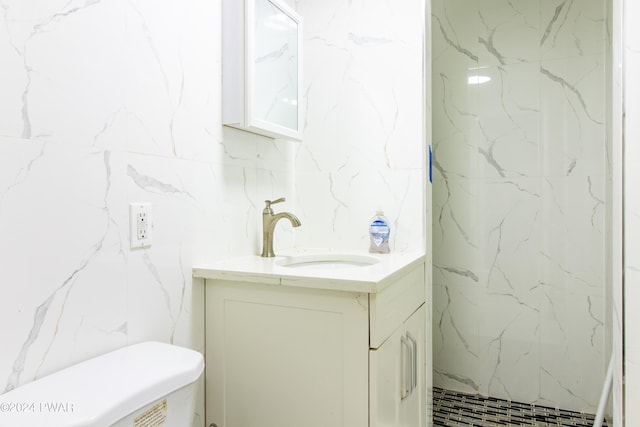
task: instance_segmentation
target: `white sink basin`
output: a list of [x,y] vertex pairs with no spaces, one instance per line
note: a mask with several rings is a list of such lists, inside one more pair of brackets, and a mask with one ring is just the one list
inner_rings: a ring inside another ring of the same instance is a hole
[[306,269],[333,269],[358,268],[370,266],[379,262],[379,260],[373,256],[349,254],[311,254],[307,255],[290,256],[280,260],[276,261],[276,264],[287,268]]

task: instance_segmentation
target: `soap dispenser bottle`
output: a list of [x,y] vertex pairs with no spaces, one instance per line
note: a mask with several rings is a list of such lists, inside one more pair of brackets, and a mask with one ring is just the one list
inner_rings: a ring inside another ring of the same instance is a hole
[[372,219],[369,226],[370,244],[369,253],[380,253],[385,254],[390,253],[389,241],[390,233],[390,227],[387,219],[384,215],[383,211],[378,210]]

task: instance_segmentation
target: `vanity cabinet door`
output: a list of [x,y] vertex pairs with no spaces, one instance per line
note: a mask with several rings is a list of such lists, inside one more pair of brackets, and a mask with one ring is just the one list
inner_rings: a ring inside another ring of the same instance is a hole
[[405,323],[406,350],[412,352],[411,356],[406,358],[407,363],[412,363],[413,374],[406,372],[407,383],[411,377],[414,384],[406,384],[405,392],[407,392],[405,398],[401,400],[401,426],[412,427],[421,427],[426,426],[426,375],[425,371],[426,357],[426,336],[425,332],[426,312],[426,305],[423,305],[420,309],[413,314]]
[[219,427],[324,427],[328,426],[363,427],[368,426],[368,295],[271,285],[208,280],[206,286],[206,425],[213,423]]
[[422,427],[426,426],[425,375],[425,305],[423,305],[377,349],[370,349],[370,427]]

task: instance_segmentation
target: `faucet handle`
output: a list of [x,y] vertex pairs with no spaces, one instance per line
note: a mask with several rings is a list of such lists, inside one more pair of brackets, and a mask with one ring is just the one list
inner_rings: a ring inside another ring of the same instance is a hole
[[272,204],[280,203],[285,201],[285,197],[281,197],[281,198],[272,201],[268,200],[265,200],[266,205],[263,211],[263,213],[273,214],[271,207]]
[[271,201],[264,201],[268,204],[274,204],[284,202],[286,200],[285,197],[281,197],[281,198]]

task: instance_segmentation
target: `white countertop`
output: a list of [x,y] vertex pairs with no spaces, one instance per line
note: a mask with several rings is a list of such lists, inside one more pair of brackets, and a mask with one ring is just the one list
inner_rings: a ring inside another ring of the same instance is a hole
[[[197,265],[193,267],[193,277],[207,279],[246,282],[321,289],[338,290],[352,292],[374,293],[379,292],[387,286],[414,268],[425,262],[425,254],[420,252],[381,254],[330,251],[310,251],[282,251],[283,255],[272,258],[263,258],[257,255],[239,257]],[[294,268],[283,266],[277,263],[291,256],[314,254],[315,253],[330,253],[373,256],[379,260],[377,264],[355,267],[344,267],[332,269]]]

